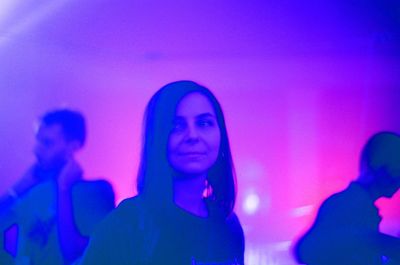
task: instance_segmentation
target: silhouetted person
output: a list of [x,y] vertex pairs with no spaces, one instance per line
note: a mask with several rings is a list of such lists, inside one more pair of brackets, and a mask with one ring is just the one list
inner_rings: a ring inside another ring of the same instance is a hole
[[15,259],[3,251],[0,263],[5,264],[10,261],[14,264],[47,265],[70,264],[82,254],[87,244],[89,236],[95,224],[101,220],[108,212],[114,208],[114,193],[109,183],[105,181],[83,181],[81,167],[74,158],[76,152],[85,144],[86,130],[84,117],[78,112],[64,109],[47,112],[41,119],[36,135],[36,144],[34,150],[36,158],[36,163],[30,167],[24,175],[0,200],[0,227],[2,232],[15,223],[18,227],[18,245]]
[[164,86],[153,96],[147,106],[144,123],[143,146],[137,182],[138,196],[125,200],[103,221],[94,234],[84,255],[82,264],[115,264],[124,265],[147,264],[243,264],[244,254],[244,238],[241,226],[233,210],[236,196],[234,170],[228,138],[222,110],[216,98],[207,88],[190,81],[178,81]]
[[295,249],[297,258],[300,263],[315,265],[364,265],[387,264],[400,264],[400,239],[380,232],[379,225],[381,219],[377,208],[374,204],[377,199],[381,197],[391,198],[400,186],[400,136],[390,132],[380,132],[371,137],[362,150],[360,162],[360,176],[344,190],[331,196],[321,205],[316,219],[312,227],[299,241]]

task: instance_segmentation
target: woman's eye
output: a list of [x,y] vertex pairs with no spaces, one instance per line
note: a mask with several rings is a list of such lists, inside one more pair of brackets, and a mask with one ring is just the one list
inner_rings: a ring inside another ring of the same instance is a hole
[[214,121],[210,120],[199,120],[201,121],[197,121],[199,122],[197,123],[199,127],[210,127],[214,126]]

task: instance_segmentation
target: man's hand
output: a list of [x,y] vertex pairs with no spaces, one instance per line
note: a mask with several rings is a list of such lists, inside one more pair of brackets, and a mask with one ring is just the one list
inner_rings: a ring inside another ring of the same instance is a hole
[[82,179],[83,171],[80,165],[74,159],[70,159],[64,166],[58,178],[58,186],[61,191],[69,190],[75,182]]
[[66,261],[69,264],[76,260],[83,252],[88,242],[88,238],[81,235],[76,227],[72,202],[72,186],[82,178],[82,174],[83,172],[81,167],[75,160],[71,159],[66,163],[61,172],[57,181],[59,190],[58,197],[58,213],[57,217],[59,238],[61,250]]

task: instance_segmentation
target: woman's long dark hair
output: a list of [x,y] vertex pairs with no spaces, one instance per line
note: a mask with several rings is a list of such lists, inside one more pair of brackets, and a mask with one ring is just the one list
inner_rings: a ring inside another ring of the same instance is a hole
[[167,145],[169,136],[173,126],[173,121],[178,103],[187,95],[194,92],[203,94],[211,103],[214,109],[219,127],[221,136],[220,147],[218,157],[215,163],[209,171],[207,180],[209,187],[212,193],[209,199],[220,206],[225,216],[229,215],[233,210],[236,197],[236,179],[227,132],[223,113],[220,105],[216,98],[209,89],[194,82],[190,81],[178,81],[166,85],[156,92],[150,100],[147,106],[144,119],[141,159],[137,179],[137,192],[156,207],[165,208],[173,198],[173,175],[173,171],[168,162],[167,155]]

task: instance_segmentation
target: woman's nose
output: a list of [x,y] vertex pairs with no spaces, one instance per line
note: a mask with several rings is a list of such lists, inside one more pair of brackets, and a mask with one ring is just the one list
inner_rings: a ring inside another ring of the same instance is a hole
[[197,140],[199,139],[199,134],[197,128],[194,126],[190,125],[189,127],[188,125],[187,132],[187,140],[192,140],[190,141]]

